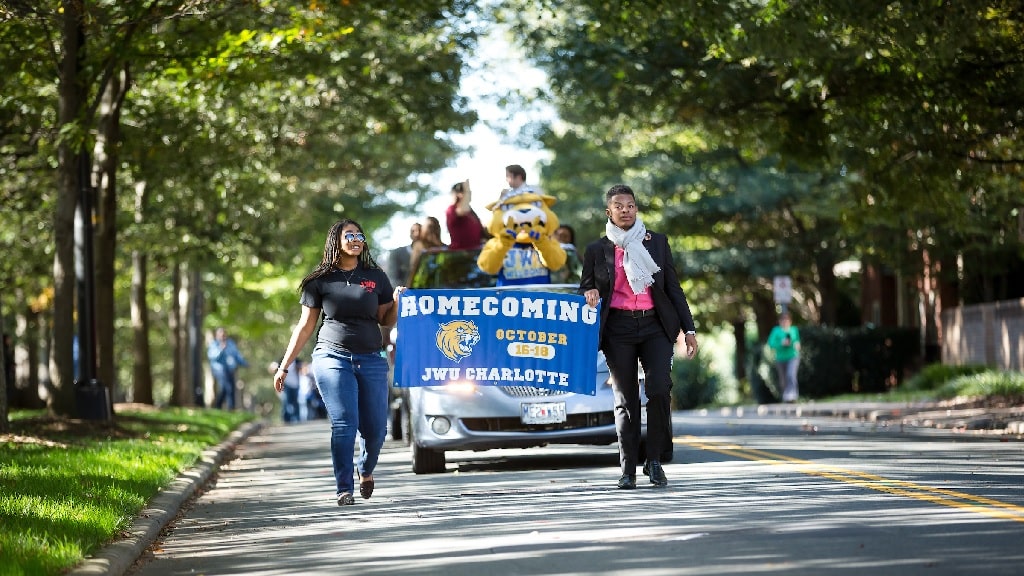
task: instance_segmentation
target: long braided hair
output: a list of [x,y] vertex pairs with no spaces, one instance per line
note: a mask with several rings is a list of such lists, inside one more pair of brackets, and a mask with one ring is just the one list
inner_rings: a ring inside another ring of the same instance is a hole
[[[300,291],[311,281],[327,274],[339,265],[343,254],[341,245],[344,226],[351,224],[355,226],[359,232],[365,234],[364,230],[358,222],[347,218],[338,221],[331,226],[326,238],[323,257],[319,265],[303,279],[300,285]],[[371,256],[367,239],[364,243],[364,249],[359,256],[358,266],[366,269],[381,268]]]

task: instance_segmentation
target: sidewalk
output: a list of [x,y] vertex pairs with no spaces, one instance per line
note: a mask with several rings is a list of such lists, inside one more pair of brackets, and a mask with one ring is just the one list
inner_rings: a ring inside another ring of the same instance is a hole
[[132,565],[159,536],[161,532],[177,515],[187,502],[207,484],[221,466],[232,458],[237,447],[263,428],[263,423],[247,423],[234,432],[222,443],[204,452],[195,466],[178,477],[158,493],[139,514],[128,531],[123,532],[123,538],[108,545],[67,574],[78,576],[95,576],[99,575],[118,576],[125,574]]

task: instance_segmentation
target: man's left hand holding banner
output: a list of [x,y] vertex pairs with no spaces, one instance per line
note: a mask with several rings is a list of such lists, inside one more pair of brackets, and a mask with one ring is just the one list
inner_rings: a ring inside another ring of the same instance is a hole
[[437,386],[454,381],[470,381],[478,385],[529,386],[591,395],[595,394],[599,309],[588,306],[581,295],[563,293],[488,289],[459,289],[455,290],[407,290],[399,297],[398,340],[396,344],[396,387]]

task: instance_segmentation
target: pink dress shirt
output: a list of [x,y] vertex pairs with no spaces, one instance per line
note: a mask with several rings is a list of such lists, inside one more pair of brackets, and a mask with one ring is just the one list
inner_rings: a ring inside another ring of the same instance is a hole
[[609,306],[614,309],[635,310],[647,310],[655,308],[650,293],[650,286],[646,287],[642,294],[635,295],[629,285],[623,266],[624,249],[615,245],[615,277]]

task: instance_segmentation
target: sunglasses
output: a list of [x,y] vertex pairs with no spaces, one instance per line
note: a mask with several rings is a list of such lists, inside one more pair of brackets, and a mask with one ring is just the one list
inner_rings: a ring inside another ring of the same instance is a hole
[[360,233],[353,233],[349,232],[344,234],[344,239],[349,242],[356,241],[365,242],[366,238],[364,234]]

